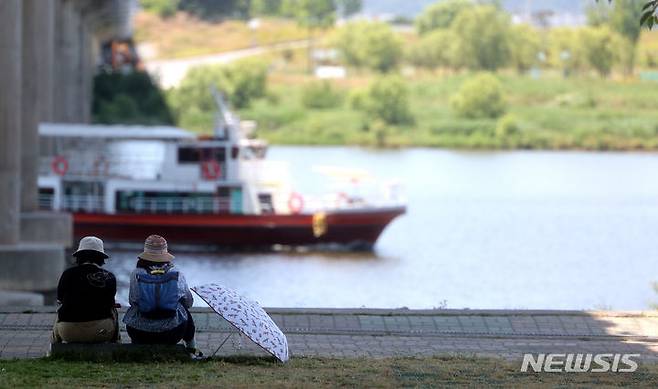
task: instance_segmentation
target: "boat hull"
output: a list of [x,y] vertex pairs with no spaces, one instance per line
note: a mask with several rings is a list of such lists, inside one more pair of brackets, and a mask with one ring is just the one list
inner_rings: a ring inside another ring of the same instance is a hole
[[280,215],[186,214],[100,214],[74,213],[74,234],[77,239],[89,235],[98,236],[105,240],[115,242],[142,242],[149,234],[158,234],[177,244],[210,245],[234,249],[269,247],[276,245],[288,246],[337,245],[361,249],[371,249],[383,230],[394,218],[405,213],[405,206],[380,208],[343,210],[324,213],[323,217],[324,231],[320,234],[313,229],[314,214]]

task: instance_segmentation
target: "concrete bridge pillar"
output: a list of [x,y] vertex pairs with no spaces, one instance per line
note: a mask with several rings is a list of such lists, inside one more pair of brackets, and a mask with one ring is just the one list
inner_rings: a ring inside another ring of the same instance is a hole
[[52,109],[52,85],[54,18],[54,2],[50,0],[23,0],[22,57],[22,76],[21,159],[21,211],[26,212],[33,212],[38,210],[38,188],[37,184],[39,156],[39,146],[38,125],[43,119],[50,120]]
[[19,240],[20,178],[20,151],[21,101],[22,5],[21,0],[2,0],[0,4],[0,125],[0,184],[0,229],[0,244],[16,244]]
[[93,87],[94,67],[95,63],[93,46],[95,42],[88,18],[84,11],[81,13],[80,34],[80,50],[79,72],[80,76],[79,83],[79,87],[77,95],[79,102],[79,121],[83,123],[91,123],[91,108],[93,96]]
[[53,111],[53,81],[55,14],[55,0],[23,0],[22,42],[22,93],[21,144],[21,209],[20,242],[54,243],[69,247],[72,237],[71,219],[70,215],[39,211],[38,196],[39,147],[38,124],[44,121],[52,121]]
[[[36,169],[35,163],[38,158],[38,142],[30,144],[34,139],[40,112],[35,102],[38,96],[37,69],[42,65],[35,66],[37,40],[33,40],[30,31],[37,28],[33,19],[41,20],[42,16],[41,10],[42,1],[0,0],[0,265],[3,269],[0,273],[0,289],[30,291],[50,291],[56,288],[58,277],[65,265],[63,248],[61,244],[27,241],[23,235],[24,225],[21,213],[21,192],[29,187],[36,191],[36,171],[22,171],[21,161],[24,147],[27,153],[32,156],[25,169]],[[27,174],[33,180],[24,187],[20,186],[23,174]],[[36,192],[28,200],[28,207],[36,207]],[[25,144],[21,141],[24,136],[28,139]],[[48,41],[49,37],[36,37]],[[26,116],[26,122],[22,123],[22,116]],[[21,109],[22,104],[26,104],[26,110]],[[24,40],[24,34],[30,38]]]
[[129,15],[132,5],[132,0],[0,0],[0,268],[0,298],[3,290],[26,291],[53,291],[56,287],[58,278],[65,265],[63,248],[71,245],[72,228],[71,215],[39,211],[37,186],[39,154],[38,122],[66,122],[73,123],[90,121],[95,37],[121,35],[129,26]]
[[55,90],[55,114],[54,121],[72,123],[79,122],[80,113],[79,100],[77,94],[80,89],[80,45],[81,41],[80,32],[81,17],[77,11],[73,0],[57,0],[55,35]]

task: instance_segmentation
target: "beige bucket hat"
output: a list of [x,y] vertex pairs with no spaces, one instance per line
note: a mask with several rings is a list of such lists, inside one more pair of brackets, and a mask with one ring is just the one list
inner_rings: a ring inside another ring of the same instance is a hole
[[82,252],[89,251],[96,252],[102,254],[106,258],[110,258],[104,251],[104,247],[103,242],[100,238],[93,236],[86,236],[80,240],[78,249],[73,253],[73,257]]
[[168,252],[168,248],[166,240],[162,237],[158,235],[151,235],[146,238],[144,245],[144,250],[138,257],[145,260],[155,262],[171,262],[175,257]]

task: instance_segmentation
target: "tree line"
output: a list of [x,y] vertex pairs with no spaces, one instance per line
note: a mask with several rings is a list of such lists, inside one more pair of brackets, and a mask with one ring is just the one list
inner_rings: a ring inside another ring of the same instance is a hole
[[420,68],[434,69],[438,68],[495,71],[502,68],[513,68],[522,73],[534,67],[550,67],[561,69],[566,75],[593,70],[604,77],[609,75],[615,65],[621,65],[626,74],[631,74],[635,66],[637,48],[641,30],[639,21],[642,10],[642,1],[617,0],[611,5],[604,3],[593,3],[588,9],[588,25],[583,27],[565,27],[542,29],[526,24],[513,24],[510,15],[498,6],[489,4],[483,5],[467,0],[444,0],[428,7],[414,20],[419,39],[409,45],[395,34],[388,24],[376,22],[359,22],[347,25],[339,31],[336,45],[348,65],[387,72],[392,70],[405,61]]
[[141,7],[147,11],[156,13],[163,17],[173,16],[178,11],[184,11],[203,19],[215,20],[231,18],[236,19],[247,19],[260,16],[289,17],[304,17],[305,22],[312,24],[325,24],[333,21],[334,16],[348,17],[359,12],[362,8],[363,0],[224,0],[220,1],[214,0],[140,0]]
[[[329,44],[337,49],[343,64],[383,74],[366,88],[356,89],[347,97],[350,107],[388,125],[409,125],[415,121],[409,110],[407,85],[397,72],[401,64],[409,64],[419,68],[494,72],[503,68],[512,68],[522,74],[533,68],[559,68],[566,76],[593,71],[606,78],[619,64],[626,74],[633,73],[641,27],[639,21],[643,11],[643,1],[616,0],[612,3],[592,2],[587,10],[588,25],[583,27],[566,27],[543,29],[526,24],[513,24],[510,15],[495,3],[470,0],[444,0],[428,6],[414,21],[416,32],[412,39],[397,32],[388,23],[367,21],[351,22],[337,29]],[[197,128],[205,127],[212,122],[212,108],[207,86],[213,84],[225,93],[234,107],[240,109],[248,107],[253,99],[266,97],[267,64],[255,59],[228,66],[200,68],[190,72],[179,88],[168,93],[171,112],[158,109],[157,121],[170,122],[173,115],[181,125]],[[334,0],[232,0],[219,2],[207,0],[165,1],[170,6],[209,17],[236,12],[240,15],[274,15],[290,17],[311,30],[331,27],[340,12],[358,12],[362,1]],[[482,76],[472,85],[466,85],[452,98],[452,106],[458,117],[497,117],[504,114],[505,106],[500,84],[494,78]],[[307,84],[302,97],[304,106],[309,109],[324,109],[338,106],[344,99],[328,82]],[[118,115],[125,121],[126,111],[143,122],[140,104],[128,104],[127,99],[113,99],[105,93],[95,106],[97,117],[104,122]],[[142,0],[142,6],[156,7],[160,0]],[[162,97],[143,101],[163,102]],[[513,126],[508,126],[500,132],[509,132]],[[99,88],[109,83],[99,83]]]

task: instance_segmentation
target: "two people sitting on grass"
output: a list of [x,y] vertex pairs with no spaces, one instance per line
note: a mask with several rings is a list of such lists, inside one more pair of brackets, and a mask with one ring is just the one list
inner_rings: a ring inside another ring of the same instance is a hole
[[83,238],[79,244],[78,250],[73,253],[76,265],[64,271],[60,278],[57,289],[57,299],[60,305],[51,338],[52,343],[68,342],[73,343],[88,343],[119,342],[118,316],[115,303],[116,285],[116,278],[112,273],[102,268],[108,256],[104,251],[103,241],[96,237],[89,236]]
[[[157,235],[151,235],[146,239],[143,252],[139,255],[136,267],[130,274],[129,307],[123,319],[129,336],[133,344],[176,344],[183,340],[187,350],[194,358],[202,358],[203,354],[196,348],[194,321],[189,309],[193,304],[193,297],[189,289],[184,276],[173,263],[174,256],[169,253],[166,239]],[[85,237],[80,242],[79,248],[74,254],[77,265],[68,269],[62,274],[58,288],[58,300],[61,304],[52,337],[52,342],[89,343],[119,342],[118,317],[115,306],[116,280],[112,273],[101,268],[108,256],[104,253],[102,240],[96,237]]]
[[145,241],[144,250],[138,257],[136,268],[131,272],[129,297],[130,307],[123,318],[128,334],[134,344],[176,344],[183,340],[187,350],[195,358],[200,358],[204,355],[196,348],[195,337],[195,327],[192,315],[189,310],[193,303],[193,297],[189,289],[184,276],[173,263],[174,256],[169,253],[166,240],[158,235],[151,235]]

